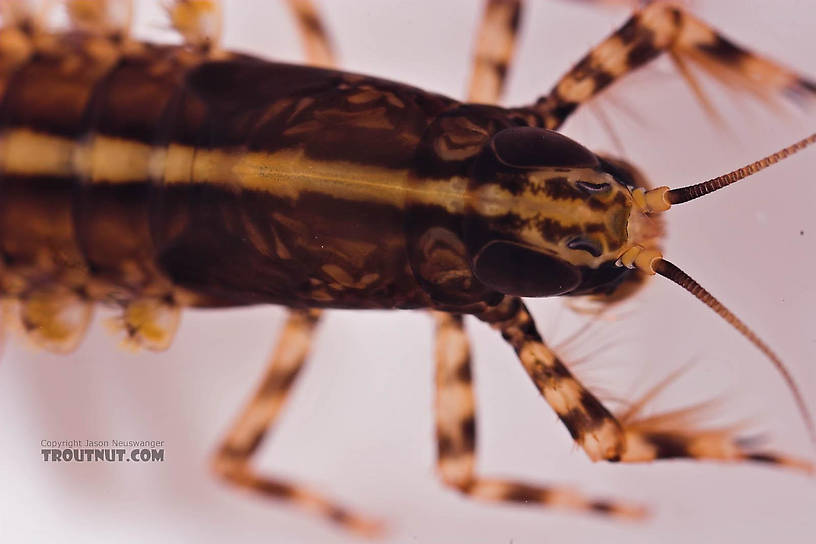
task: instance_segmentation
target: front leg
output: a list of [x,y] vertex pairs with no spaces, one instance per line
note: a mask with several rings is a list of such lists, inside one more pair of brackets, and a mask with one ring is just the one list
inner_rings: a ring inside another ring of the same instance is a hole
[[567,428],[575,441],[593,461],[603,460],[620,461],[625,451],[625,439],[622,426],[607,408],[575,378],[566,366],[543,341],[529,312],[523,302],[518,297],[506,297],[500,304],[476,316],[501,331],[503,337],[514,349],[530,378]]
[[474,392],[469,346],[461,315],[435,312],[436,328],[436,412],[437,464],[439,475],[443,483],[469,497],[482,501],[522,503],[531,506],[561,508],[629,518],[639,518],[646,512],[642,507],[619,501],[599,500],[589,498],[568,487],[535,484],[523,481],[478,476],[475,469],[477,450],[477,409]]
[[475,315],[499,330],[506,341],[513,347],[526,371],[538,389],[568,429],[576,443],[595,461],[601,460],[631,462],[645,462],[660,459],[679,458],[711,459],[734,462],[747,461],[782,465],[809,472],[814,470],[813,463],[772,453],[748,451],[748,442],[736,436],[732,430],[704,430],[689,428],[686,410],[641,419],[631,412],[619,417],[614,416],[571,372],[552,350],[544,343],[528,310],[518,297],[507,296],[497,305]]
[[781,94],[794,98],[815,97],[816,85],[788,69],[737,45],[680,7],[666,2],[658,1],[650,4],[635,14],[620,28],[593,49],[559,80],[549,94],[541,98],[530,109],[537,113],[544,127],[556,130],[580,106],[586,103],[614,82],[665,53],[670,55],[698,98],[709,111],[713,112],[684,62],[690,61],[718,80],[737,91],[749,91],[765,101]]

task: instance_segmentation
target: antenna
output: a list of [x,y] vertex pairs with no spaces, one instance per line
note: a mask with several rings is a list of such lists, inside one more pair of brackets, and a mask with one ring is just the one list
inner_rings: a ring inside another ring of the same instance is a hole
[[716,191],[752,175],[794,154],[812,144],[816,143],[816,132],[791,145],[761,159],[728,173],[701,183],[675,189],[660,187],[647,191],[636,189],[633,193],[636,202],[644,212],[648,213],[665,211],[675,204],[681,204]]
[[[816,446],[816,426],[802,395],[793,378],[778,356],[752,330],[698,283],[679,268],[663,258],[662,253],[656,249],[634,245],[625,251],[615,263],[619,266],[638,269],[647,274],[660,274],[683,288],[705,304],[745,337],[768,358],[784,380],[794,399],[798,410],[806,426],[811,442]],[[718,190],[754,174],[800,151],[810,145],[816,143],[816,132],[789,146],[736,170],[704,182],[676,189],[671,189],[665,186],[646,191],[641,188],[633,189],[632,194],[635,205],[645,214],[667,211],[672,205],[686,202]]]
[[794,398],[798,410],[807,428],[811,440],[816,446],[816,427],[801,393],[790,373],[781,360],[764,341],[759,338],[752,330],[698,283],[674,264],[662,258],[656,258],[651,263],[652,269],[658,274],[669,279],[690,293],[713,310],[722,318],[744,336],[768,358],[785,381]]

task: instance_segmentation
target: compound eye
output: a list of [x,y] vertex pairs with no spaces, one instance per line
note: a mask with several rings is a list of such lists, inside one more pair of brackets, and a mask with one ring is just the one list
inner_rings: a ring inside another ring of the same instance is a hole
[[567,246],[569,249],[585,251],[594,257],[600,257],[602,253],[602,249],[600,243],[592,239],[584,237],[576,237],[567,242]]
[[478,254],[474,260],[473,272],[480,281],[495,290],[508,295],[535,297],[554,296],[569,292],[579,285],[582,276],[577,268],[559,258],[516,243],[504,241],[494,241],[486,245]]
[[596,155],[578,143],[555,131],[532,127],[515,127],[502,130],[493,137],[491,144],[497,159],[507,166],[521,168],[561,167],[568,168],[597,168],[600,163]]

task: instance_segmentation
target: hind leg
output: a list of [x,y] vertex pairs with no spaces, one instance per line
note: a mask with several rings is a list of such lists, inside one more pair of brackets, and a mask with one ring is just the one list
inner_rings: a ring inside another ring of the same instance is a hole
[[336,62],[336,56],[329,36],[320,18],[316,9],[310,0],[287,0],[288,6],[296,21],[307,63],[311,65],[323,67],[333,67]]
[[501,96],[516,45],[522,10],[522,0],[487,0],[478,32],[472,62],[472,71],[468,94],[468,101],[483,103],[496,103]]
[[686,66],[686,62],[694,63],[713,77],[737,91],[748,91],[767,101],[783,94],[793,98],[816,97],[816,85],[777,63],[762,57],[732,42],[679,6],[660,1],[650,4],[635,14],[619,29],[598,45],[558,81],[550,93],[542,98],[530,109],[538,114],[543,127],[556,129],[579,107],[588,102],[611,84],[664,53],[668,53],[678,64],[681,73],[697,96],[706,105],[705,99]]
[[298,484],[281,479],[260,475],[251,465],[252,457],[277,419],[297,375],[301,369],[308,354],[314,330],[320,315],[318,310],[302,311],[292,310],[288,320],[261,384],[243,410],[219,447],[213,461],[215,472],[231,484],[266,497],[278,499],[321,516],[350,530],[364,534],[371,534],[377,531],[379,525],[358,515],[354,512]]

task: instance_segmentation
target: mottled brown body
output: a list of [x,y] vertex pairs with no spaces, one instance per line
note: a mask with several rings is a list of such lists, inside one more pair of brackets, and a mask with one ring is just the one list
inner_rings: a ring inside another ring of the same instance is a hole
[[[123,302],[144,297],[176,297],[194,305],[232,305],[278,303],[293,306],[356,308],[468,307],[501,299],[501,293],[480,283],[471,272],[471,260],[484,241],[467,239],[521,228],[532,221],[546,239],[581,233],[584,227],[549,217],[525,217],[512,211],[483,212],[483,203],[506,208],[513,197],[526,198],[518,181],[502,175],[497,182],[474,173],[474,164],[494,133],[508,127],[542,123],[533,111],[467,105],[401,84],[336,71],[273,63],[234,54],[218,60],[180,47],[120,43],[71,35],[59,38],[59,46],[37,52],[9,73],[0,115],[4,146],[1,243],[11,295],[54,284],[77,290],[95,300]],[[567,182],[562,173],[535,190],[556,207],[575,197],[560,187]]]
[[[694,408],[645,417],[640,411],[671,379],[660,384],[623,412],[613,413],[571,371],[568,364],[543,339],[521,297],[593,294],[602,305],[629,297],[648,274],[660,273],[691,291],[763,351],[794,386],[779,358],[746,326],[688,276],[661,256],[657,213],[685,200],[664,198],[698,188],[644,190],[648,185],[629,163],[598,155],[552,130],[611,83],[665,52],[682,66],[683,59],[700,62],[715,76],[764,93],[813,92],[812,83],[731,43],[681,9],[658,1],[648,5],[586,56],[534,105],[513,109],[463,103],[397,83],[336,71],[280,64],[219,51],[219,10],[214,2],[181,0],[168,4],[168,14],[185,41],[184,46],[161,46],[130,41],[124,26],[103,18],[105,2],[70,2],[76,34],[48,35],[23,19],[0,31],[0,240],[2,296],[21,301],[20,316],[27,331],[40,345],[67,352],[82,338],[94,301],[119,304],[128,341],[155,351],[168,347],[178,323],[180,307],[279,303],[293,308],[260,386],[218,448],[212,466],[229,483],[295,504],[351,529],[371,535],[377,524],[302,484],[262,474],[250,462],[274,424],[307,355],[322,308],[433,308],[436,321],[436,403],[437,469],[444,485],[477,500],[544,505],[625,517],[642,517],[644,508],[624,502],[592,499],[568,488],[486,476],[477,471],[477,409],[469,350],[462,314],[469,313],[496,329],[512,348],[533,383],[590,459],[629,462],[685,457],[778,464],[813,471],[811,462],[752,449],[730,429],[707,430],[688,425]],[[471,99],[496,102],[509,66],[521,15],[520,1],[489,0],[479,35]],[[290,0],[312,62],[331,65],[332,54],[325,31],[308,0]],[[757,171],[816,141],[816,134],[741,170]],[[718,189],[741,178],[737,171],[707,183]],[[814,426],[795,385],[792,390],[811,433]],[[680,69],[700,98],[704,98],[687,71]]]
[[92,298],[109,301],[170,294],[182,286],[197,304],[242,304],[268,302],[288,304],[367,307],[418,306],[425,302],[406,263],[402,206],[334,196],[318,175],[299,187],[297,195],[265,190],[277,180],[260,172],[271,164],[254,164],[252,185],[238,178],[233,168],[249,153],[301,152],[304,161],[335,161],[377,169],[377,181],[400,193],[418,141],[431,119],[454,102],[403,86],[322,70],[267,63],[244,57],[221,61],[207,60],[181,48],[138,45],[127,51],[112,43],[102,59],[88,51],[88,40],[67,35],[55,49],[37,52],[5,74],[6,89],[0,114],[3,148],[0,246],[4,254],[7,292],[19,295],[51,283],[82,290]]

